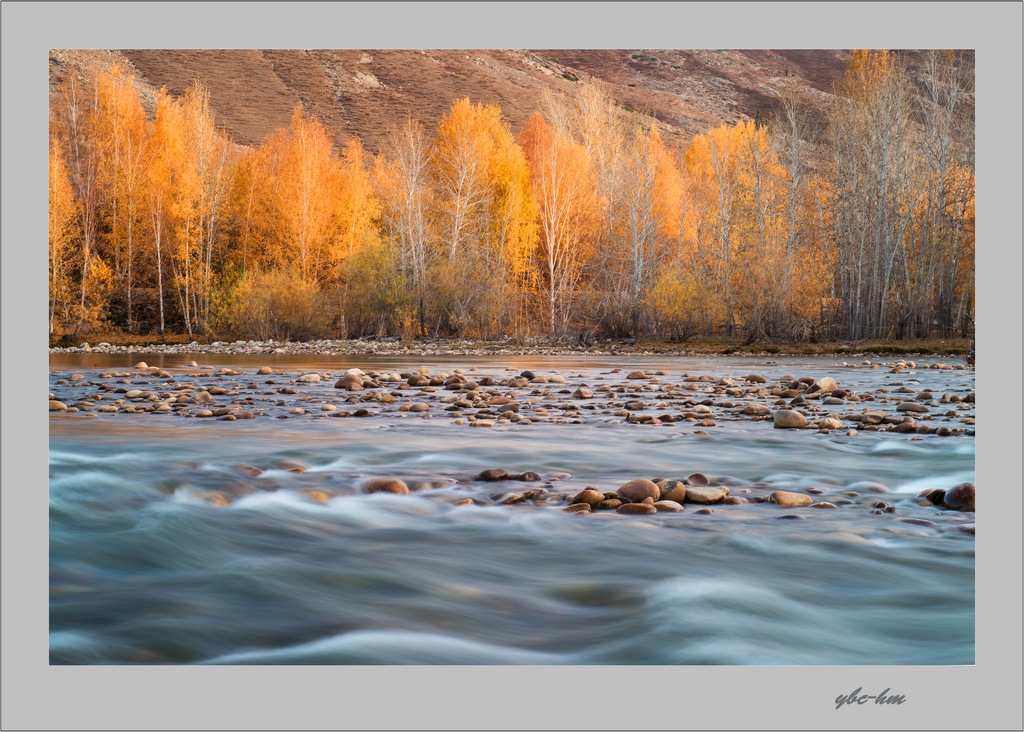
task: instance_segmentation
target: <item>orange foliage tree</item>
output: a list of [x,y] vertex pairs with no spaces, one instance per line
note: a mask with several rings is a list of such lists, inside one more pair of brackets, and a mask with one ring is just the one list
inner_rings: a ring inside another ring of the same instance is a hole
[[547,284],[548,316],[548,333],[563,334],[567,331],[584,270],[593,255],[593,230],[596,224],[598,205],[592,170],[585,148],[553,130],[539,113],[533,113],[519,137],[530,166],[532,191],[536,201],[540,226],[540,264]]
[[57,329],[58,313],[62,323],[66,325],[71,321],[72,299],[70,276],[76,233],[76,221],[79,215],[79,207],[69,180],[62,147],[59,140],[51,138],[49,148],[49,204],[48,208],[49,258],[49,332],[52,337]]
[[434,259],[434,306],[439,330],[459,333],[474,325],[483,338],[501,332],[518,308],[536,238],[533,198],[529,188],[529,172],[523,154],[496,105],[473,104],[466,98],[456,101],[440,123],[431,158],[431,177],[435,192],[432,216],[438,234],[436,240],[438,251]]
[[723,332],[748,339],[817,337],[819,325],[847,337],[961,333],[973,323],[974,281],[973,68],[965,55],[942,51],[926,55],[915,86],[897,52],[856,52],[829,113],[826,144],[815,147],[803,107],[787,89],[769,126],[743,121],[699,133],[682,152],[668,150],[653,119],[615,103],[599,82],[584,81],[563,97],[546,97],[546,116],[535,113],[516,138],[497,105],[456,100],[431,135],[412,117],[393,129],[376,159],[354,138],[340,148],[321,121],[298,105],[289,124],[255,147],[240,150],[216,126],[208,90],[198,82],[177,99],[161,89],[148,119],[131,74],[117,65],[86,81],[70,75],[53,100],[50,148],[50,332],[72,336],[103,325],[210,336],[220,327],[236,334],[284,338],[326,335],[565,335],[574,329],[596,328],[608,335],[663,333],[676,337]]
[[106,193],[103,214],[106,224],[106,248],[108,259],[112,261],[117,284],[115,296],[122,304],[128,331],[134,330],[134,292],[137,275],[138,233],[141,227],[146,137],[146,117],[133,78],[117,64],[97,76],[97,120],[96,131],[101,187]]

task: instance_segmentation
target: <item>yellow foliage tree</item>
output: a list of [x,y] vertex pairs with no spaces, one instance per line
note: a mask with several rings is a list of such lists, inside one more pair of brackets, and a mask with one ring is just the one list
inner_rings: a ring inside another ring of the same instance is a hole
[[547,286],[548,332],[564,334],[567,330],[584,270],[593,255],[594,229],[598,221],[598,205],[593,173],[585,148],[551,128],[540,113],[533,113],[520,135],[520,141],[530,166],[530,178],[540,225],[540,263]]
[[536,243],[535,206],[529,186],[529,171],[523,154],[496,105],[473,104],[466,98],[456,101],[440,123],[431,159],[431,178],[435,189],[433,217],[438,233],[438,254],[435,258],[435,303],[441,329],[461,331],[474,324],[483,337],[501,332],[518,307],[527,265]]
[[62,323],[66,325],[71,321],[72,299],[70,272],[77,230],[76,225],[79,214],[79,207],[69,180],[62,147],[59,139],[51,138],[49,148],[49,204],[48,208],[49,256],[49,333],[52,337],[57,332],[58,314]]
[[97,77],[97,119],[96,132],[100,165],[101,187],[106,191],[104,211],[108,231],[107,252],[117,281],[118,299],[122,297],[128,331],[134,328],[134,291],[136,278],[137,238],[141,223],[146,135],[146,118],[135,84],[134,77],[115,64]]

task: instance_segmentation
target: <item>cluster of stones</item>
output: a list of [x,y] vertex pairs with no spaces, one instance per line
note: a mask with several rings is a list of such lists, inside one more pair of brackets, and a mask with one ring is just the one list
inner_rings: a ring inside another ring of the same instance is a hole
[[[640,356],[651,355],[694,357],[730,356],[725,353],[709,353],[672,346],[646,348],[627,341],[607,339],[583,349],[579,347],[576,339],[533,338],[520,343],[477,341],[450,339],[431,339],[408,342],[392,338],[340,340],[325,339],[305,342],[258,341],[254,340],[216,341],[205,345],[195,341],[183,344],[114,345],[104,342],[93,345],[85,341],[77,346],[51,348],[50,353],[183,354],[268,355],[391,355],[424,356],[479,355],[559,355],[584,353],[597,356],[627,354]],[[964,365],[933,364],[930,368],[964,368]],[[770,352],[764,351],[747,356],[771,356]],[[843,350],[844,355],[860,357],[864,355]],[[914,362],[904,362],[902,368],[915,368]],[[879,366],[869,361],[864,362],[873,368]]]
[[929,489],[921,492],[918,497],[924,499],[920,505],[932,504],[950,510],[969,512],[975,512],[975,484],[969,482],[959,484],[949,489],[944,490],[939,488]]
[[[854,502],[847,499],[838,499],[834,502],[822,501],[809,494],[776,489],[765,495],[731,495],[727,485],[714,485],[705,474],[695,473],[684,479],[635,479],[627,482],[613,492],[603,492],[595,487],[590,487],[570,497],[564,511],[572,513],[585,514],[594,511],[615,511],[619,513],[652,515],[661,512],[679,512],[692,504],[698,507],[695,512],[699,514],[713,513],[710,504],[733,505],[764,503],[787,508],[808,507],[818,509],[835,509]],[[974,483],[964,483],[947,490],[929,489],[918,496],[920,506],[938,505],[942,508],[959,511],[974,512]],[[896,507],[891,503],[881,500],[870,501],[871,512],[875,514],[896,513]],[[881,484],[865,482],[855,487],[875,493],[888,492]],[[935,523],[924,519],[906,519],[909,522],[931,526]],[[841,494],[848,497],[859,497],[860,490],[846,490]],[[779,518],[795,518],[795,514],[784,514]],[[811,489],[816,493],[823,493],[823,489]],[[750,494],[752,489],[743,489]]]
[[[787,509],[766,514],[778,519],[805,519],[821,510],[850,509],[878,516],[893,516],[894,520],[915,526],[938,527],[939,516],[931,512],[973,513],[975,509],[975,484],[965,483],[946,489],[927,489],[913,501],[890,502],[885,485],[872,481],[863,481],[843,487],[808,487],[802,492],[775,489],[767,484],[745,482],[725,477],[713,479],[699,472],[680,479],[631,479],[612,492],[592,485],[569,491],[558,482],[572,477],[567,473],[510,472],[502,468],[488,468],[470,477],[405,480],[394,476],[357,477],[344,487],[328,483],[305,488],[272,475],[303,474],[307,466],[292,460],[278,460],[265,470],[249,465],[235,466],[246,479],[220,478],[218,485],[210,485],[206,475],[207,488],[195,494],[199,499],[219,508],[253,492],[301,487],[301,495],[313,502],[325,504],[340,496],[362,494],[423,495],[454,506],[558,508],[575,515],[611,514],[650,515],[685,512],[706,516],[720,510],[727,516],[735,507],[761,505]],[[947,526],[957,533],[974,535],[974,524],[955,521]],[[488,491],[480,485],[505,487]],[[172,483],[167,492],[177,489]]]
[[[706,475],[695,473],[685,479],[677,480],[658,478],[654,480],[636,479],[627,482],[613,492],[601,492],[595,487],[590,487],[570,498],[566,511],[573,513],[588,513],[592,511],[611,510],[628,514],[654,514],[660,512],[681,512],[687,504],[699,504],[705,506],[721,502],[736,503],[746,503],[744,499],[729,496],[729,486],[712,486]],[[711,509],[701,508],[706,512]]]
[[[938,393],[901,383],[892,390],[886,387],[859,393],[841,387],[833,377],[782,377],[773,385],[760,373],[739,378],[685,374],[674,383],[665,372],[631,371],[623,376],[619,368],[589,378],[577,373],[571,383],[561,374],[539,374],[529,370],[500,377],[467,374],[462,368],[434,375],[426,368],[408,372],[376,372],[352,368],[338,375],[313,372],[290,376],[266,366],[254,372],[263,382],[239,380],[247,374],[230,368],[199,367],[193,360],[184,366],[198,372],[177,374],[139,362],[133,372],[105,371],[96,382],[76,373],[55,383],[74,391],[95,386],[95,392],[79,396],[50,394],[49,409],[53,412],[166,413],[232,421],[260,416],[369,417],[383,412],[428,418],[441,413],[458,423],[488,428],[504,424],[527,425],[535,421],[578,423],[588,417],[621,418],[627,423],[652,426],[688,423],[704,429],[729,420],[771,421],[776,429],[844,430],[851,436],[860,430],[939,435],[972,434],[974,393]],[[858,408],[842,414],[835,410],[842,406]],[[934,424],[953,421],[966,425]]]

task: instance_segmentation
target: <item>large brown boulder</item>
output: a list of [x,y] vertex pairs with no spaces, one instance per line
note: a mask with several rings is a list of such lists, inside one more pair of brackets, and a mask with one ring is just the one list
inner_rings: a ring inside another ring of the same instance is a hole
[[623,484],[616,492],[618,497],[625,502],[634,503],[642,503],[647,497],[657,502],[661,497],[661,491],[658,485],[651,481],[646,479],[636,479]]
[[808,423],[806,417],[801,413],[795,410],[777,410],[774,416],[774,427],[779,429],[800,428],[806,427]]

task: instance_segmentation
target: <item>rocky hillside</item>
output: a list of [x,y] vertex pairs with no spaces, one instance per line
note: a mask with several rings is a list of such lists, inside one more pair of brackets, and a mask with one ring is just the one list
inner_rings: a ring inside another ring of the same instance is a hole
[[53,95],[67,74],[85,74],[118,62],[136,74],[144,101],[151,107],[156,89],[165,85],[174,96],[180,94],[197,78],[207,83],[218,122],[242,145],[259,144],[273,129],[286,125],[297,102],[314,111],[335,134],[339,144],[357,134],[372,152],[377,150],[391,123],[412,114],[430,127],[436,124],[454,99],[467,95],[475,101],[499,103],[516,133],[534,110],[541,108],[546,90],[570,92],[580,80],[593,77],[604,82],[614,99],[625,108],[648,113],[658,120],[666,137],[683,142],[710,126],[771,113],[774,95],[786,84],[795,84],[813,104],[821,104],[844,73],[847,51],[484,50],[377,50],[159,50],[83,51],[56,50],[50,53],[50,88]]

